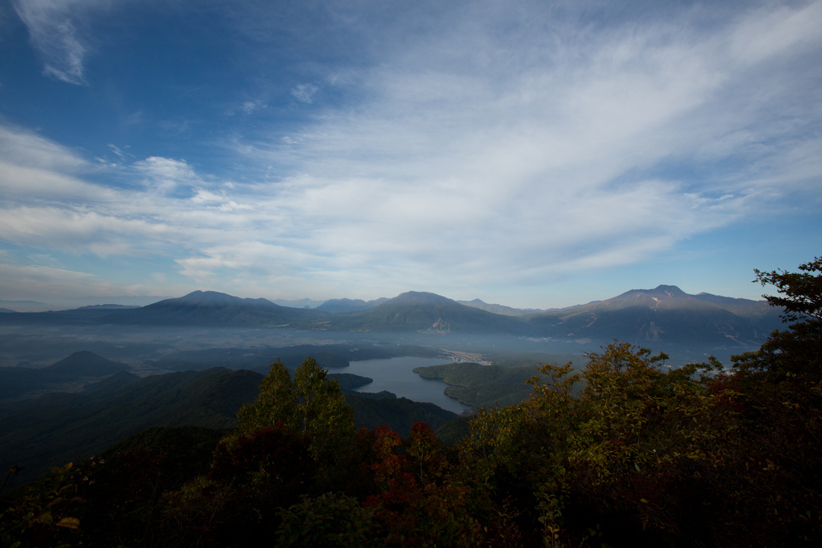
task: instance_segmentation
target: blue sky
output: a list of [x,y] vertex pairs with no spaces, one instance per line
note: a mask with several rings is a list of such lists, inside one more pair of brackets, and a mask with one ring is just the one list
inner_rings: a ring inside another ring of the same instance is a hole
[[63,301],[67,299],[178,296],[198,288],[272,299],[378,298],[413,289],[522,307],[557,307],[608,298],[630,289],[674,283],[684,290],[758,299],[764,289],[752,283],[754,269],[794,268],[822,253],[822,2],[399,1],[0,0],[0,300]]

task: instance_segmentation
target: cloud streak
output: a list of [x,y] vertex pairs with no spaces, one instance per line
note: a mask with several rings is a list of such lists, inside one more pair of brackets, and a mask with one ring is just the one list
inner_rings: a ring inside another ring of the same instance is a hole
[[84,62],[89,50],[86,40],[77,26],[79,13],[106,4],[100,0],[14,0],[17,13],[28,29],[33,46],[39,51],[44,63],[44,74],[65,82],[77,85],[87,84],[84,72]]
[[[330,27],[356,29],[373,48],[363,64],[312,67],[306,81],[322,82],[322,101],[315,101],[320,86],[306,83],[282,85],[288,106],[239,100],[237,113],[309,112],[287,128],[262,118],[218,140],[238,176],[216,175],[191,160],[160,153],[135,160],[113,148],[121,164],[92,167],[81,154],[20,128],[0,125],[0,189],[3,199],[0,233],[10,245],[97,256],[166,257],[176,263],[176,273],[198,284],[246,295],[381,296],[415,287],[457,296],[468,287],[519,285],[535,287],[554,277],[644,262],[688,239],[794,205],[799,195],[805,207],[822,202],[822,163],[817,128],[822,119],[822,70],[818,66],[822,2],[812,2],[791,8],[769,4],[716,16],[696,7],[609,22],[582,20],[580,13],[536,9],[528,1],[508,11],[490,2],[446,13],[446,23],[434,19],[407,25],[400,19],[379,27],[367,15],[337,14]],[[95,3],[41,1],[16,4],[55,78],[82,84],[85,49],[73,56],[71,42],[57,31],[53,44],[37,38],[73,18],[73,7]],[[82,44],[75,29],[65,34]]]

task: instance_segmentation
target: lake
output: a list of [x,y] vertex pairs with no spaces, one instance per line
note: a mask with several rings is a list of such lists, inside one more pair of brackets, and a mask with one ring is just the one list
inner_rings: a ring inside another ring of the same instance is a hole
[[425,379],[413,372],[414,368],[450,363],[450,360],[413,357],[394,357],[396,358],[358,361],[351,361],[348,367],[337,369],[333,372],[340,372],[351,373],[373,379],[370,383],[355,390],[359,392],[378,392],[385,390],[414,401],[432,403],[444,409],[460,414],[471,407],[445,395],[443,391],[447,385],[439,380]]

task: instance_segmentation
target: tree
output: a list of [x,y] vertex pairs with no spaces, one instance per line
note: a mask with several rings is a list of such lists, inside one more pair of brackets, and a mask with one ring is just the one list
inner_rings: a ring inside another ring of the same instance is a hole
[[777,290],[784,297],[762,295],[771,305],[784,307],[785,311],[784,318],[789,321],[816,319],[822,321],[822,257],[816,257],[813,261],[803,264],[798,267],[801,272],[792,273],[782,270],[776,270],[769,272],[762,272],[755,268],[756,278],[753,282],[759,282],[764,286],[768,284],[775,286]]
[[759,350],[732,357],[738,370],[768,372],[776,379],[783,379],[788,376],[795,378],[800,377],[806,381],[822,379],[822,258],[818,257],[813,261],[800,265],[799,272],[792,273],[780,270],[769,272],[755,270],[757,283],[773,285],[781,296],[762,295],[773,306],[780,306],[784,308],[783,320],[790,323],[787,330],[775,330]]
[[260,386],[260,393],[254,403],[245,405],[238,413],[239,429],[244,432],[248,432],[282,423],[291,429],[312,438],[312,451],[316,457],[325,453],[342,439],[348,438],[354,435],[353,411],[347,404],[337,381],[327,379],[327,371],[318,365],[314,358],[308,358],[297,368],[293,382],[288,371],[280,360],[271,364],[269,373]]
[[314,358],[308,358],[297,368],[293,382],[289,372],[280,360],[271,364],[269,373],[260,385],[260,393],[254,403],[245,405],[238,413],[239,432],[249,433],[262,428],[272,427],[279,423],[309,438],[311,454],[319,467],[319,474],[326,482],[332,477],[345,475],[340,463],[349,456],[355,430],[353,419],[353,411],[347,404],[337,381],[327,379],[327,371],[318,365]]
[[795,546],[815,544],[822,530],[822,438],[822,259],[818,257],[813,261],[800,265],[798,272],[756,270],[755,282],[776,287],[778,296],[763,295],[771,305],[784,307],[783,320],[790,325],[784,330],[775,330],[757,351],[732,356],[732,371],[722,373],[709,383],[709,390],[723,404],[733,409],[736,415],[734,433],[721,444],[724,455],[721,465],[717,467],[715,492],[723,494],[722,513],[727,516],[723,544],[744,541],[751,545]]
[[518,516],[505,534],[524,534],[523,545],[589,545],[593,535],[605,535],[602,541],[618,545],[633,537],[651,544],[702,521],[705,515],[694,515],[709,507],[710,497],[702,497],[692,506],[682,495],[684,486],[715,464],[714,449],[730,429],[731,410],[714,406],[716,398],[708,393],[695,365],[669,371],[660,367],[666,355],[653,356],[649,350],[615,342],[598,353],[589,353],[587,368],[576,373],[570,363],[564,366],[545,364],[537,370],[546,378],[533,377],[534,392],[531,399],[520,404],[481,412],[472,422],[472,437],[463,449],[463,463],[471,463],[471,475],[484,483],[473,490],[492,499],[487,520],[492,521],[505,512]]

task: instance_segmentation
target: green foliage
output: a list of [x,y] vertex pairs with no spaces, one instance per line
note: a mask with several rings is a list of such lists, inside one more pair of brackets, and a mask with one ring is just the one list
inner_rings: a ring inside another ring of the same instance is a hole
[[822,317],[822,258],[800,265],[798,273],[779,271],[767,273],[756,271],[758,282],[774,285],[781,296],[765,296],[772,305],[784,307],[786,321],[793,321],[786,330],[774,331],[758,351],[733,357],[733,370],[718,376],[709,386],[710,390],[737,413],[735,436],[723,445],[728,455],[722,470],[725,511],[733,516],[726,530],[757,544],[788,545],[787,538],[796,545],[812,543],[822,533],[822,446]]
[[83,501],[78,495],[77,479],[72,462],[60,468],[53,468],[50,473],[26,489],[23,494],[11,501],[4,501],[0,524],[0,537],[11,546],[51,546],[70,547],[79,540],[74,531],[79,527],[80,506]]
[[470,417],[466,416],[461,416],[453,419],[436,430],[437,437],[444,445],[453,445],[460,441],[470,434]]
[[[482,411],[472,423],[472,435],[463,448],[463,461],[476,463],[493,499],[518,501],[522,517],[540,524],[543,541],[549,544],[587,538],[588,530],[597,530],[619,514],[622,528],[640,530],[651,528],[668,535],[680,528],[677,503],[668,499],[665,490],[674,469],[710,465],[712,447],[722,435],[730,412],[717,411],[703,385],[690,379],[696,368],[663,372],[659,365],[666,356],[650,356],[650,351],[616,342],[599,353],[588,354],[589,364],[583,373],[575,373],[571,363],[562,366],[545,364],[538,370],[546,378],[533,377],[534,397],[516,406]],[[588,513],[585,526],[563,531],[562,523]]]
[[817,380],[822,379],[822,258],[817,258],[813,261],[799,266],[801,272],[793,273],[783,271],[761,272],[756,270],[757,280],[764,285],[773,284],[782,296],[764,296],[772,305],[784,307],[783,319],[793,322],[786,330],[774,331],[758,351],[747,353],[733,357],[737,369],[749,371],[766,371],[776,380],[782,380],[787,376],[812,377]]
[[822,320],[822,257],[816,257],[813,261],[803,264],[798,267],[801,272],[792,273],[781,270],[766,272],[755,270],[757,281],[764,285],[768,284],[773,285],[782,296],[763,296],[771,305],[785,308],[784,318],[791,321],[815,319]]
[[311,453],[321,466],[335,463],[340,452],[350,443],[354,434],[353,412],[347,404],[337,381],[327,379],[327,371],[319,366],[314,358],[308,358],[298,367],[293,382],[289,372],[279,360],[271,364],[270,371],[260,386],[260,393],[254,403],[245,405],[238,413],[239,431],[247,433],[280,423],[295,431],[303,433],[311,439]]
[[455,413],[443,409],[431,403],[416,402],[405,398],[389,398],[375,399],[363,397],[359,394],[348,393],[345,399],[354,411],[354,424],[368,428],[375,428],[381,425],[385,425],[396,431],[402,436],[408,436],[412,425],[416,422],[422,421],[428,423],[434,428],[438,428],[456,417]]
[[363,507],[356,498],[340,493],[330,492],[314,498],[303,496],[301,502],[279,513],[282,522],[278,534],[278,547],[322,547],[357,548],[377,545],[372,536],[374,509]]
[[309,450],[309,439],[280,423],[275,426],[229,436],[220,442],[215,450],[211,470],[207,477],[196,478],[177,491],[165,494],[165,519],[172,526],[170,533],[178,543],[185,546],[202,541],[216,545],[255,545],[269,537],[278,520],[277,509],[292,505],[312,486],[316,467]]

